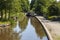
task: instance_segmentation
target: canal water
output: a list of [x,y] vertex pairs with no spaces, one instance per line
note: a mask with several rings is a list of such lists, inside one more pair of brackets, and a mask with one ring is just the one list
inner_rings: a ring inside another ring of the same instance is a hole
[[27,18],[27,16],[25,19],[21,21],[16,21],[18,22],[14,25],[15,26],[10,29],[8,28],[4,28],[0,29],[0,40],[48,40],[48,38],[46,34],[39,21],[34,17]]

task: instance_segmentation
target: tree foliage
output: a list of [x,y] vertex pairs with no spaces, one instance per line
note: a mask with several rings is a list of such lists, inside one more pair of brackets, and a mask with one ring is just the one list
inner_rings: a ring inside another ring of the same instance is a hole
[[[32,0],[30,6],[31,4],[31,10],[32,10],[38,14],[40,14],[41,16],[41,14],[45,16],[54,15],[59,15],[60,14],[59,10],[60,12],[60,2],[56,2],[56,0],[48,0],[50,1],[46,0]],[[53,11],[53,12],[52,13],[52,11]]]
[[21,0],[21,6],[23,11],[25,12],[29,11],[29,1],[27,0]]
[[6,18],[4,19],[9,19],[11,14],[14,13],[24,12],[25,10],[25,12],[29,11],[29,4],[28,0],[0,0],[0,18],[2,19]]
[[59,8],[57,6],[53,5],[51,5],[51,7],[50,5],[48,9],[49,11],[49,15],[52,16],[52,15],[55,16],[59,15],[58,11],[59,13]]

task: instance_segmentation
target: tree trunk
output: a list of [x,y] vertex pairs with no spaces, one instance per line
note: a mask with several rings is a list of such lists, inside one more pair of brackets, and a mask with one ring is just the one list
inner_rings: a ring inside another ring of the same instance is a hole
[[7,16],[6,10],[5,8],[5,20]]
[[1,10],[1,19],[3,19],[3,10]]
[[10,11],[9,9],[8,20],[10,19]]
[[1,17],[1,10],[0,12],[0,19]]

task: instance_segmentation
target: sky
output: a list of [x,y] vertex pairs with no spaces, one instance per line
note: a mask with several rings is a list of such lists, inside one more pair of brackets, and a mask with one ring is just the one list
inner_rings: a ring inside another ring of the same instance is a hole
[[29,0],[29,3],[31,3],[31,0]]
[[57,0],[58,3],[60,0]]
[[[31,0],[28,1],[31,3]],[[57,0],[57,2],[60,1],[60,0]]]
[[[29,3],[31,3],[31,0],[29,0]],[[58,3],[60,0],[57,0]]]

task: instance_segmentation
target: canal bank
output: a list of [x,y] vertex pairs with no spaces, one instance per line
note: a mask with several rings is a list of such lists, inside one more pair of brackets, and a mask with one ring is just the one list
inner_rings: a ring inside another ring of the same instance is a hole
[[46,30],[47,33],[49,38],[51,39],[49,40],[60,40],[60,29],[59,25],[60,27],[60,22],[53,21],[47,20],[43,17],[41,16],[36,16],[36,17],[42,24]]

